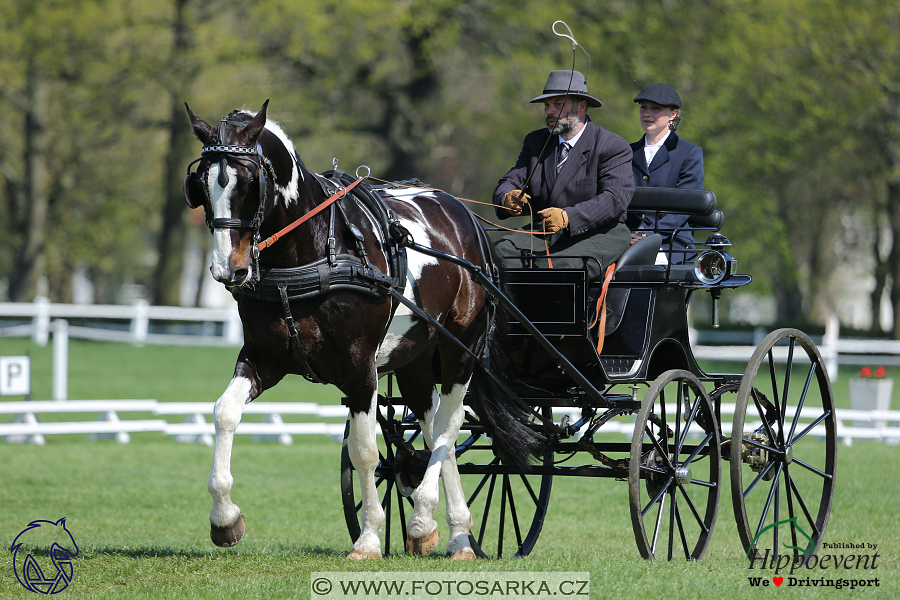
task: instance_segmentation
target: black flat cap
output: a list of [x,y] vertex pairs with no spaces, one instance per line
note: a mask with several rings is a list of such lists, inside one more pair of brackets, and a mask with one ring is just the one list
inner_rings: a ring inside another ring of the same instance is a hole
[[543,94],[531,100],[530,103],[540,102],[547,98],[566,95],[586,100],[591,107],[598,107],[602,106],[600,101],[587,93],[586,79],[580,72],[569,70],[558,70],[551,72],[544,87]]
[[675,89],[666,84],[661,83],[657,83],[648,86],[641,90],[638,95],[634,98],[634,102],[649,101],[665,107],[679,108],[683,105],[681,99]]

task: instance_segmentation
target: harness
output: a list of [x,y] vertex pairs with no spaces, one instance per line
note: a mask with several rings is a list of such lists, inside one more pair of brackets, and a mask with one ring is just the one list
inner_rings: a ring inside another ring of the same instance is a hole
[[[329,208],[327,255],[311,263],[291,268],[268,268],[259,263],[260,251],[275,243],[281,234],[300,223],[295,223],[265,241],[261,241],[260,228],[267,209],[267,188],[265,174],[269,172],[273,180],[278,180],[261,147],[222,144],[226,119],[222,119],[215,132],[215,143],[202,148],[201,157],[190,163],[184,185],[186,201],[192,209],[201,205],[191,198],[190,186],[200,182],[198,174],[189,171],[194,164],[209,154],[219,158],[219,185],[226,188],[229,178],[225,168],[227,158],[250,162],[255,168],[259,184],[259,205],[253,220],[226,218],[206,219],[209,230],[248,228],[252,230],[251,268],[253,276],[240,285],[229,289],[236,300],[246,297],[269,302],[281,302],[288,331],[292,355],[305,378],[316,383],[329,383],[316,375],[309,364],[308,355],[302,345],[290,306],[291,301],[311,299],[334,291],[351,291],[374,297],[392,295],[390,317],[381,336],[386,334],[399,304],[392,292],[398,291],[401,297],[405,289],[407,268],[406,243],[412,238],[381,197],[373,192],[369,186],[356,180],[349,174],[336,168],[321,174],[313,174],[315,180],[329,199],[319,209]],[[365,236],[349,218],[344,203],[345,198],[355,203],[369,217],[378,233],[386,260],[389,274],[385,274],[370,262],[364,244]],[[353,238],[357,256],[337,252],[336,223],[339,217]],[[308,219],[315,211],[310,211],[303,219]],[[206,192],[208,201],[208,186],[203,185]]]

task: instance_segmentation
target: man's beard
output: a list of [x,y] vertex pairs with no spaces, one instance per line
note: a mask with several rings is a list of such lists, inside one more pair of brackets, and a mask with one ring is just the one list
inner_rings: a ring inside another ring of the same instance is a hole
[[551,134],[558,135],[564,135],[574,130],[579,122],[578,115],[578,106],[572,106],[570,112],[565,116],[558,119],[553,127],[549,126],[550,116],[545,119]]

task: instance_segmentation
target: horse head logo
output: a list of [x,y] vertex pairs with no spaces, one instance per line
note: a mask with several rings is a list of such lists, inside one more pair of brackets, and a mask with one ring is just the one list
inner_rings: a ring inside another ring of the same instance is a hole
[[760,536],[768,530],[783,525],[790,524],[793,529],[801,534],[809,542],[806,547],[793,546],[786,543],[782,544],[785,548],[807,554],[812,554],[815,544],[811,536],[801,529],[797,523],[797,516],[788,519],[779,521],[768,525],[760,530],[754,538],[748,551],[749,558],[756,548],[756,543]]
[[[79,550],[70,532],[66,528],[65,517],[55,522],[43,520],[32,521],[15,539],[10,550],[14,554],[13,563],[15,574],[21,585],[32,592],[44,594],[56,594],[65,589],[72,580],[73,572],[72,559],[78,555]],[[48,556],[55,570],[51,570],[43,556]],[[43,561],[45,569],[41,568],[38,557]]]

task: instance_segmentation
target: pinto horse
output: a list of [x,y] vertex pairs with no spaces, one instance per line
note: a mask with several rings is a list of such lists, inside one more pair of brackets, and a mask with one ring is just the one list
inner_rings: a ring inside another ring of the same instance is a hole
[[[235,110],[212,127],[186,106],[195,135],[205,145],[196,170],[185,178],[185,195],[190,208],[203,206],[214,241],[210,271],[236,297],[245,337],[231,382],[214,406],[216,441],[208,489],[212,497],[211,538],[219,547],[237,544],[244,534],[244,516],[231,498],[233,478],[229,469],[233,440],[244,406],[290,373],[337,386],[345,395],[349,411],[348,452],[359,479],[362,501],[361,532],[350,553],[351,558],[380,558],[379,529],[385,520],[373,476],[380,456],[375,438],[378,425],[377,384],[380,375],[393,372],[404,401],[418,418],[431,453],[425,476],[414,494],[414,510],[408,524],[407,551],[424,556],[438,545],[437,524],[431,516],[439,503],[438,477],[443,478],[449,529],[446,554],[454,558],[475,558],[469,538],[471,520],[456,466],[455,445],[464,414],[463,403],[478,353],[483,347],[494,308],[490,298],[466,268],[403,248],[394,239],[411,238],[415,243],[459,257],[489,273],[497,273],[494,247],[471,213],[454,196],[428,189],[382,191],[384,215],[349,193],[260,251],[261,241],[322,206],[331,190],[327,179],[306,169],[291,141],[277,123],[267,120],[267,101],[257,114]],[[520,439],[498,433],[516,417],[514,408],[481,405],[475,409],[495,434],[494,442],[506,456],[521,456]],[[432,365],[436,347],[440,355],[440,394],[436,388]],[[462,344],[451,343],[433,324],[438,323]]]

